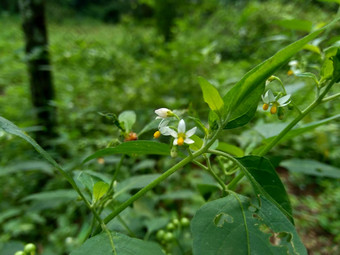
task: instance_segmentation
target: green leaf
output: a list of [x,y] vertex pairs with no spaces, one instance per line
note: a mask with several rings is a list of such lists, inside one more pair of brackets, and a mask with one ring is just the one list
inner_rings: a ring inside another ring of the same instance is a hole
[[[151,242],[144,241],[139,239],[129,237],[125,235],[118,233],[112,233],[115,249],[117,254],[120,255],[164,255],[159,245],[155,243]],[[93,237],[89,239],[82,245],[77,249],[73,251],[70,255],[84,255],[88,254],[95,255],[111,255],[113,254],[109,238],[106,232]]]
[[[340,18],[337,18],[332,22],[324,27],[315,31],[312,33],[293,43],[284,48],[279,51],[273,56],[255,67],[250,71],[244,75],[242,79],[237,83],[234,86],[223,98],[225,105],[227,116],[232,117],[232,115],[238,107],[240,107],[244,104],[246,99],[250,97],[253,93],[259,87],[263,86],[267,78],[269,77],[278,69],[284,64],[294,55],[299,51],[310,41],[315,38],[326,29],[334,25]],[[244,115],[249,115],[249,108],[244,107],[243,111],[239,110],[237,115],[240,117]],[[211,117],[213,118],[209,118],[209,124],[212,126],[216,126],[216,118]],[[255,101],[252,102],[255,104]],[[232,118],[229,120],[233,120]]]
[[280,165],[287,168],[288,170],[292,172],[301,173],[309,175],[325,177],[336,178],[340,178],[340,169],[333,166],[322,163],[315,160],[309,159],[289,159],[291,160],[286,160],[281,162]]
[[276,24],[282,27],[293,30],[309,32],[311,31],[313,24],[313,23],[307,20],[291,19],[287,20],[281,20],[275,21]]
[[121,182],[117,184],[116,192],[113,197],[117,197],[121,194],[130,190],[134,189],[138,189],[142,188],[146,186],[160,176],[160,174],[145,174],[147,175],[143,175],[133,176],[124,180]]
[[198,77],[198,80],[202,90],[203,94],[204,101],[208,104],[210,109],[215,112],[219,114],[222,114],[224,103],[219,93],[215,87],[210,83],[202,77]]
[[339,50],[340,48],[338,48],[336,55],[332,57],[333,65],[333,77],[335,81],[335,82],[339,82],[340,80],[340,50]]
[[122,143],[115,147],[103,149],[103,150],[98,151],[85,159],[82,163],[85,163],[93,159],[109,155],[116,154],[139,155],[170,155],[170,148],[168,144],[161,143],[152,141],[142,140],[139,140],[135,141],[130,141]]
[[304,50],[308,50],[315,53],[320,54],[321,54],[321,51],[319,47],[311,44],[306,44],[303,48]]
[[26,171],[39,171],[42,173],[49,175],[53,175],[53,170],[50,164],[46,163],[45,161],[33,160],[31,161],[27,161],[19,162],[14,164],[10,164],[7,166],[2,168],[0,172],[0,176],[12,174],[19,172]]
[[194,135],[190,137],[194,142],[194,143],[189,145],[189,148],[192,150],[197,151],[201,148],[203,144],[203,140],[199,137],[196,135]]
[[96,182],[93,187],[93,202],[95,202],[99,200],[99,199],[105,195],[109,188],[109,184],[99,181],[101,182]]
[[288,219],[272,203],[262,196],[259,197],[259,205],[253,203],[246,197],[232,193],[226,197],[213,201],[207,203],[197,211],[191,223],[191,228],[193,236],[193,254],[215,255],[236,254],[266,254],[285,255],[289,254],[294,255],[307,255],[307,252],[300,239],[294,227]]
[[263,195],[279,208],[286,216],[291,222],[293,222],[291,205],[286,191],[281,181],[274,168],[268,159],[263,157],[255,156],[244,156],[246,157],[236,159],[243,165],[242,169],[247,177],[251,183],[256,193]]
[[218,147],[215,149],[222,151],[223,151],[229,154],[234,155],[238,157],[240,157],[244,156],[244,151],[238,147],[234,145],[223,142],[219,142]]
[[[256,112],[258,104],[261,98],[261,96],[264,92],[265,87],[265,83],[262,83],[260,86],[256,87],[256,89],[249,95],[243,100],[242,104],[241,104],[232,112],[231,112],[228,123],[225,127],[225,129],[230,129],[243,126],[247,124],[254,116]],[[234,94],[237,94],[237,87],[233,87],[227,94],[226,97],[231,98],[232,98]]]
[[56,190],[52,191],[47,191],[34,194],[32,194],[23,198],[22,201],[28,201],[32,200],[41,201],[57,200],[62,200],[65,202],[71,201],[72,200],[76,200],[78,196],[76,192],[73,190]]
[[321,67],[320,76],[321,76],[320,83],[328,80],[332,79],[334,71],[334,64],[337,63],[333,61],[336,60],[336,55],[339,54],[338,51],[338,47],[333,46],[328,48],[327,48],[324,53],[325,53],[324,61]]
[[340,0],[319,0],[317,1],[324,2],[329,2],[336,3],[340,4]]
[[123,111],[118,117],[119,122],[122,123],[123,123],[125,131],[126,132],[128,133],[129,132],[133,129],[132,128],[136,121],[136,115],[134,111]]

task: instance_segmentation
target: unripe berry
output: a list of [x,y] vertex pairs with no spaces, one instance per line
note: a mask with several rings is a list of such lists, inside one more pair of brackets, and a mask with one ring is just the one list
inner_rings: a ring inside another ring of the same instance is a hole
[[36,247],[33,243],[29,243],[27,244],[26,244],[24,248],[24,252],[27,253],[35,252],[36,251]]
[[180,220],[181,225],[184,227],[191,225],[190,224],[190,222],[188,218],[184,217],[183,216]]
[[163,239],[164,235],[165,235],[165,231],[163,230],[159,230],[156,235],[156,238],[159,240]]
[[175,229],[175,225],[174,224],[170,222],[171,223],[166,224],[168,225],[166,226],[167,230],[171,230]]
[[163,238],[164,238],[165,241],[171,241],[175,238],[174,237],[173,233],[169,232],[166,232]]
[[176,218],[177,219],[173,219],[172,223],[176,226],[178,226],[180,223],[178,219]]

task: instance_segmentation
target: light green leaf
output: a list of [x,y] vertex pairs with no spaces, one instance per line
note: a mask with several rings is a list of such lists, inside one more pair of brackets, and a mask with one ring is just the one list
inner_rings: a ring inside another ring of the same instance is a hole
[[308,50],[315,53],[320,54],[321,54],[321,51],[319,47],[311,44],[306,44],[303,48],[304,50]]
[[264,196],[279,208],[286,216],[291,222],[294,222],[292,216],[292,210],[288,195],[285,188],[275,170],[269,160],[263,157],[255,156],[244,156],[246,157],[236,159],[244,166],[241,169],[245,174],[251,183],[256,193]]
[[311,31],[313,24],[313,23],[307,20],[291,19],[287,20],[281,20],[275,21],[276,24],[282,27],[293,30],[309,32]]
[[219,142],[218,147],[215,149],[222,151],[223,151],[229,154],[234,155],[238,157],[240,157],[244,156],[244,151],[240,148],[234,145],[223,142]]
[[58,200],[62,200],[65,202],[71,201],[72,200],[76,200],[78,196],[76,192],[73,190],[55,190],[53,191],[47,191],[29,195],[23,198],[22,201],[28,201],[32,200],[39,201],[48,201],[53,200],[51,201],[58,199]]
[[327,49],[325,51],[324,61],[321,67],[320,76],[321,76],[320,83],[328,80],[332,79],[334,70],[334,60],[337,60],[333,58],[337,55],[338,51],[338,47],[332,46],[334,47],[330,47]]
[[289,159],[291,160],[286,160],[281,162],[280,165],[286,167],[289,171],[294,172],[301,173],[309,175],[325,177],[336,178],[340,178],[340,169],[311,159]]
[[120,123],[124,123],[124,128],[127,133],[131,131],[134,124],[135,124],[136,120],[136,115],[134,111],[123,111],[118,117],[118,119]]
[[[155,243],[141,240],[136,238],[132,238],[122,234],[118,233],[112,233],[114,243],[116,252],[119,255],[164,255],[159,245]],[[72,251],[70,255],[85,255],[89,254],[94,255],[112,255],[113,253],[107,233],[103,233],[93,237],[89,239],[82,245],[76,250]]]
[[[259,203],[254,204],[246,197],[232,193],[226,197],[216,200],[207,203],[197,211],[191,223],[191,228],[193,236],[193,254],[215,255],[236,254],[266,254],[285,255],[289,254],[294,255],[307,255],[307,252],[300,239],[293,225],[278,208],[263,196],[259,196]],[[270,241],[275,240],[275,243]]]
[[99,199],[105,195],[109,188],[109,184],[99,181],[101,182],[96,182],[93,187],[93,202],[95,202],[99,200]]
[[198,77],[198,80],[202,90],[203,94],[204,101],[209,105],[209,108],[219,114],[222,114],[224,103],[219,93],[215,87],[210,83],[202,77]]
[[168,144],[161,143],[153,141],[142,140],[139,140],[135,141],[130,141],[122,143],[115,147],[109,148],[104,149],[96,152],[88,157],[82,162],[85,163],[93,159],[109,155],[116,154],[140,155],[170,155],[170,148]]
[[319,0],[317,1],[324,2],[329,2],[336,3],[340,4],[340,0]]

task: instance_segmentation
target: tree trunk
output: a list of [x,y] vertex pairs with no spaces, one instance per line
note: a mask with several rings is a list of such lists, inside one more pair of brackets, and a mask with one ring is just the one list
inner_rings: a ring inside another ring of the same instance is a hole
[[54,89],[52,79],[51,66],[50,66],[48,50],[48,40],[45,19],[44,0],[19,0],[20,8],[22,16],[22,24],[25,38],[26,48],[26,57],[30,81],[30,89],[32,102],[36,116],[37,124],[43,127],[41,131],[37,132],[36,136],[37,142],[48,148],[49,140],[56,136],[55,128],[56,124],[56,108],[50,103],[54,98]]

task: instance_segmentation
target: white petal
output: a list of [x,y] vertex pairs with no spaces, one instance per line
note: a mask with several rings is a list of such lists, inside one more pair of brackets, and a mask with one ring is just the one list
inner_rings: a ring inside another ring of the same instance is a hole
[[285,103],[285,105],[289,104],[290,99],[290,95],[289,94],[285,96],[284,96],[276,101],[278,102],[280,106],[283,106]]
[[161,129],[163,127],[169,126],[168,125],[170,121],[166,119],[162,119],[162,120],[159,124],[158,129]]
[[165,119],[159,116],[157,116],[156,119]]
[[291,66],[297,66],[298,65],[298,61],[297,60],[293,60],[289,62],[288,65]]
[[182,118],[179,122],[178,127],[178,133],[185,133],[186,127],[185,123],[183,119]]
[[186,138],[184,141],[184,143],[189,144],[193,144],[194,142],[195,141],[189,138]]
[[268,99],[270,103],[271,102],[275,101],[275,98],[273,92],[270,90],[267,91],[268,95]]
[[177,145],[178,139],[177,138],[173,141],[173,145]]
[[160,108],[156,110],[155,111],[155,112],[159,117],[164,118],[168,117],[168,112],[172,112],[168,109],[166,108]]
[[171,135],[171,131],[169,130],[173,130],[171,128],[167,127],[161,127],[159,130],[162,135],[166,136],[170,136]]
[[167,131],[169,134],[170,135],[175,138],[179,137],[178,136],[177,132],[170,128],[168,128]]
[[186,137],[190,137],[195,134],[197,127],[195,127],[186,132]]

